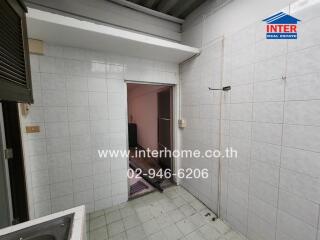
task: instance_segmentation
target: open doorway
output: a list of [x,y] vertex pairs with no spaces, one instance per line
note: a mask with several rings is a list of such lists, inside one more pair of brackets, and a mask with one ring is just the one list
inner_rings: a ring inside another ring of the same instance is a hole
[[0,228],[24,222],[29,220],[27,196],[24,160],[20,127],[18,104],[15,102],[2,101],[0,104],[0,128],[0,154],[1,152],[0,161]]
[[173,134],[172,121],[173,113],[172,86],[168,85],[159,85],[145,84],[127,83],[127,90],[128,112],[128,125],[129,147],[130,152],[129,161],[130,170],[132,174],[128,174],[130,187],[129,198],[135,198],[150,192],[157,190],[161,191],[172,184],[172,179],[171,174],[164,174],[168,171],[172,173],[173,167],[172,158],[167,154],[159,154],[165,150],[171,151],[173,146]]

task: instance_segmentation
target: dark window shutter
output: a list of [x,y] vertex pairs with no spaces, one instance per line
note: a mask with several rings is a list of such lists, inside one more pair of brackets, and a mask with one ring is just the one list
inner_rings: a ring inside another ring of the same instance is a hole
[[26,102],[33,103],[32,93],[30,71],[29,55],[25,13],[26,9],[22,2],[18,0],[0,0],[0,27],[1,31],[0,42],[0,100],[4,100],[20,102]]

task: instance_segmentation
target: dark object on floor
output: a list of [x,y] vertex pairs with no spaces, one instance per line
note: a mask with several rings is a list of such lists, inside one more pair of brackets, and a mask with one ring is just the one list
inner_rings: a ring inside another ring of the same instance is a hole
[[146,151],[140,147],[134,149],[130,149],[130,157],[129,155],[130,160],[129,165],[132,169],[136,170],[137,169],[141,169],[142,171],[141,177],[144,179],[151,185],[157,189],[161,192],[163,192],[161,185],[165,179],[165,178],[157,176],[151,177],[149,177],[149,169],[154,169],[156,173],[157,172],[162,169],[158,161],[158,159],[150,157],[151,158],[145,157],[140,157],[137,155],[137,151]]
[[71,235],[71,227],[73,223],[74,213],[69,215],[65,216],[45,222],[14,232],[10,233],[6,235],[0,236],[0,240],[15,240],[19,239],[38,240],[65,240],[70,239]]
[[140,181],[137,182],[130,186],[130,195],[136,194],[137,193],[145,189],[148,189],[148,187],[144,182]]
[[129,147],[132,148],[138,147],[137,138],[137,125],[133,123],[129,123],[128,125],[128,129],[129,143]]
[[216,218],[214,217],[213,216],[212,221],[216,221]]
[[139,157],[138,151],[139,152],[143,152],[147,151],[140,147],[136,147],[138,148],[130,148],[129,165],[130,167],[135,170],[140,168],[142,172],[141,177],[145,180],[152,186],[157,189],[161,192],[163,192],[163,189],[168,187],[172,185],[172,179],[168,179],[163,175],[149,176],[149,170],[152,169],[157,173],[162,170],[163,171],[164,171],[158,159],[157,158],[149,157],[144,157],[142,153]]

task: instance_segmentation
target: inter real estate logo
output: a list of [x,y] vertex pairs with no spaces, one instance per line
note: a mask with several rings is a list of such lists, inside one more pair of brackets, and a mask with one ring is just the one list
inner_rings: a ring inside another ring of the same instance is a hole
[[267,23],[266,28],[266,38],[269,39],[297,39],[297,31],[298,23],[300,20],[282,12],[279,13],[274,15],[270,17],[263,20],[263,21]]

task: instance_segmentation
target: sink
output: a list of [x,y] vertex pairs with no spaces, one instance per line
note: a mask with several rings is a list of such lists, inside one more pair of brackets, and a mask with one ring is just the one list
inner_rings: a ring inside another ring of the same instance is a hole
[[74,214],[70,214],[59,218],[37,224],[30,227],[24,228],[20,230],[9,233],[5,235],[0,236],[0,240],[69,240],[71,236],[71,228],[74,218]]

